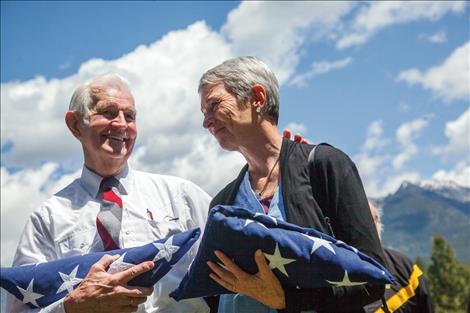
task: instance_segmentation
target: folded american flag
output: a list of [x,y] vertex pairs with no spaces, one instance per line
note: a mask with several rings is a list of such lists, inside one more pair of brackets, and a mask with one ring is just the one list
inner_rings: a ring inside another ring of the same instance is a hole
[[0,269],[0,286],[31,308],[44,307],[62,298],[73,290],[75,286],[79,284],[88,273],[92,265],[98,261],[105,254],[114,255],[119,254],[120,258],[112,263],[107,272],[112,273],[119,272],[145,261],[153,260],[155,264],[153,269],[134,278],[128,284],[133,286],[150,287],[160,280],[188,251],[200,236],[200,229],[196,228],[191,230],[173,235],[165,239],[155,241],[146,245],[132,248],[93,253],[61,259],[43,263]]
[[170,293],[171,297],[178,301],[183,299],[231,293],[211,279],[208,275],[212,272],[205,262],[210,260],[214,262],[220,262],[214,254],[214,250],[220,250],[247,272],[253,274],[257,272],[257,268],[254,258],[254,254],[257,249],[261,249],[268,261],[271,268],[284,287],[289,288],[312,288],[338,286],[350,286],[368,284],[385,284],[393,282],[393,278],[384,267],[371,258],[354,248],[325,234],[309,228],[303,228],[290,223],[284,222],[263,214],[253,213],[242,208],[227,206],[217,206],[211,209],[202,240],[197,255],[188,272],[180,283],[179,287]]

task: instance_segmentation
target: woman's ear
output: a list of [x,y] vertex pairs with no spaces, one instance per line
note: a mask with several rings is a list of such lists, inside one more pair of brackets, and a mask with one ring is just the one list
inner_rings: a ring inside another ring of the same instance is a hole
[[256,84],[252,86],[253,100],[254,98],[253,105],[257,108],[263,109],[266,104],[267,97],[266,93],[266,89],[262,85],[258,84]]
[[77,112],[73,111],[68,111],[65,116],[65,121],[67,126],[75,138],[76,137],[79,141],[81,137],[81,131],[79,127],[79,123],[82,123],[82,118]]

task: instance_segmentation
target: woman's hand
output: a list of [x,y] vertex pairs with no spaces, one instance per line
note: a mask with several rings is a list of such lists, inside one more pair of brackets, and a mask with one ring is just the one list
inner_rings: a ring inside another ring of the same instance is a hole
[[214,251],[215,254],[224,265],[223,267],[211,261],[207,262],[213,273],[209,274],[211,278],[225,288],[230,291],[248,296],[274,309],[285,309],[285,294],[279,281],[270,268],[261,250],[257,250],[254,257],[259,271],[253,275],[247,273],[220,251]]

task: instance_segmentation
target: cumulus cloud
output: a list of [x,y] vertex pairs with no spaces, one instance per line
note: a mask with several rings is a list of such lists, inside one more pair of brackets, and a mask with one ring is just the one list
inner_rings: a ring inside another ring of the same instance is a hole
[[[128,79],[135,97],[138,114],[139,135],[136,149],[146,147],[145,154],[140,157],[140,161],[151,167],[159,161],[190,153],[195,137],[207,135],[202,128],[202,116],[199,109],[197,91],[197,81],[204,70],[231,56],[229,47],[218,33],[212,31],[202,22],[198,22],[183,30],[171,32],[158,41],[148,46],[140,46],[130,53],[120,58],[108,61],[99,59],[94,59],[82,64],[77,74],[61,80],[57,79],[47,81],[42,76],[26,82],[17,82],[2,84],[2,117],[1,132],[2,142],[12,142],[12,149],[2,156],[2,161],[10,167],[26,167],[37,166],[47,161],[63,164],[75,160],[74,164],[75,168],[82,163],[81,150],[78,143],[67,130],[64,121],[64,117],[73,88],[98,73],[113,72],[119,73]],[[203,40],[205,45],[199,45]]]
[[56,163],[49,162],[44,164],[36,169],[27,169],[20,171],[12,172],[4,167],[1,168],[1,188],[2,194],[1,199],[1,227],[2,249],[1,262],[2,266],[10,266],[14,252],[24,225],[31,211],[44,200],[70,183],[74,178],[79,176],[79,172],[62,175],[59,179],[55,180],[51,178],[60,166]]
[[418,151],[418,146],[414,143],[415,139],[419,137],[421,130],[427,126],[431,117],[429,116],[419,118],[410,122],[403,123],[397,130],[396,134],[396,138],[398,142],[401,146],[402,150],[393,160],[393,167],[396,169],[401,169],[407,161],[411,159]]
[[438,170],[433,174],[432,178],[438,180],[448,180],[453,181],[465,187],[470,188],[470,163],[468,160],[464,160],[457,163],[454,168],[447,171],[445,170]]
[[[353,159],[359,171],[366,193],[370,197],[375,198],[382,197],[395,192],[403,181],[418,182],[421,180],[421,176],[418,172],[402,170],[401,168],[404,162],[411,159],[418,149],[412,141],[417,136],[419,131],[424,128],[427,122],[426,118],[421,118],[416,120],[402,125],[398,128],[396,139],[402,146],[414,145],[412,149],[408,148],[394,157],[388,152],[384,153],[384,147],[391,143],[391,139],[384,136],[383,122],[379,120],[372,121],[367,130],[366,138],[358,154],[354,155]],[[395,167],[395,162],[402,162],[398,171]]]
[[409,69],[402,72],[398,75],[397,80],[406,82],[410,85],[420,85],[424,88],[430,90],[439,98],[447,102],[458,100],[468,100],[470,97],[470,78],[468,74],[470,71],[469,59],[470,51],[470,41],[452,51],[452,54],[441,64],[431,68],[423,72],[415,68]]
[[303,136],[306,136],[307,132],[307,128],[304,123],[290,122],[283,128],[286,128],[290,130],[293,136],[294,135],[297,133],[299,133]]
[[353,31],[343,34],[338,40],[336,45],[338,49],[343,49],[349,47],[363,44],[378,32],[383,29],[397,24],[402,24],[422,20],[436,21],[449,13],[462,13],[465,9],[465,1],[416,1],[412,2],[406,1],[376,1],[372,2],[368,2],[361,7],[352,24],[349,28]]
[[458,158],[462,157],[466,158],[470,158],[469,152],[470,150],[470,109],[468,109],[460,115],[456,120],[450,121],[446,123],[445,134],[449,141],[447,145],[442,147],[437,147],[433,149],[434,152],[441,155],[452,158]]
[[310,68],[307,72],[300,74],[294,76],[288,83],[289,86],[303,87],[307,86],[307,81],[311,79],[320,75],[326,74],[331,71],[338,70],[346,67],[351,64],[353,59],[350,57],[338,60],[332,62],[326,61],[313,62]]
[[221,31],[233,43],[233,50],[236,55],[252,55],[262,58],[276,72],[281,83],[285,81],[292,75],[300,57],[300,46],[310,38],[322,38],[338,26],[341,18],[351,10],[354,4],[348,1],[340,2],[308,2],[296,1],[287,3],[280,1],[245,1],[229,14],[226,22]]
[[371,123],[367,129],[366,138],[364,143],[361,147],[360,152],[352,157],[357,167],[363,181],[364,187],[368,196],[375,197],[383,194],[381,183],[382,177],[386,174],[382,172],[384,164],[390,159],[390,156],[381,152],[382,148],[389,143],[389,139],[383,137],[383,122],[379,120],[376,120]]
[[419,35],[419,39],[422,40],[432,43],[437,44],[445,43],[447,40],[447,36],[446,32],[441,30],[441,31],[438,32],[433,34],[427,34],[423,33]]

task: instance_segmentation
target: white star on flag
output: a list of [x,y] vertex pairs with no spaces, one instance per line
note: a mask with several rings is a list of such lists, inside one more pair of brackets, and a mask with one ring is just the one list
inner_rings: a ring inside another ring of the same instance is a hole
[[40,307],[39,306],[36,301],[38,299],[42,297],[43,297],[43,295],[38,293],[33,292],[33,287],[34,277],[29,284],[26,290],[21,288],[22,287],[17,286],[18,289],[23,296],[23,300],[22,300],[24,304],[30,303],[36,306],[36,307]]
[[281,272],[287,277],[288,277],[287,270],[286,272],[285,265],[286,265],[295,261],[297,261],[295,259],[291,259],[283,258],[281,254],[277,243],[276,244],[274,254],[272,254],[264,253],[265,257],[270,261],[269,265],[271,269],[275,269],[276,268]]
[[319,238],[313,237],[306,234],[301,234],[304,236],[309,239],[313,241],[313,245],[310,254],[312,254],[318,249],[323,246],[334,254],[336,254],[331,244],[331,243],[326,240]]
[[249,224],[254,223],[255,223],[265,228],[266,229],[268,229],[265,225],[259,222],[253,221],[255,220],[247,219],[245,221],[244,227],[247,227]]
[[159,250],[158,254],[154,257],[153,262],[156,262],[161,259],[164,258],[169,262],[171,261],[172,255],[178,251],[179,247],[172,244],[173,239],[173,235],[164,244],[158,243],[153,243],[154,246]]
[[124,271],[130,268],[135,265],[135,264],[124,262],[124,258],[127,252],[126,252],[119,257],[119,258],[112,263],[107,271],[108,273],[113,274]]
[[59,272],[59,274],[63,282],[62,284],[56,292],[57,294],[65,290],[69,291],[67,292],[69,293],[73,291],[74,286],[81,282],[84,279],[78,278],[76,278],[77,273],[79,265],[77,265],[72,271],[69,275]]
[[346,270],[342,281],[335,282],[326,280],[329,283],[336,286],[354,286],[367,284],[367,282],[351,282],[348,276],[348,274]]

